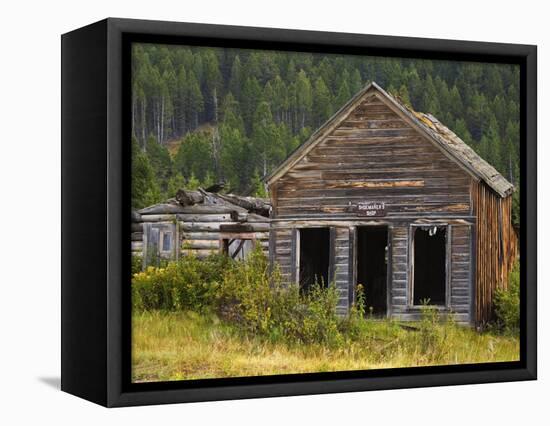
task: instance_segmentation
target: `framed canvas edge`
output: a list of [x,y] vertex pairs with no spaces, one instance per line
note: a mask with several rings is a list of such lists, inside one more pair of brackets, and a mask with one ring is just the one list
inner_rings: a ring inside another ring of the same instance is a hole
[[[482,383],[528,380],[536,380],[536,124],[536,69],[537,53],[536,46],[462,41],[306,31],[136,20],[109,18],[107,22],[108,33],[107,60],[108,91],[107,150],[107,245],[106,249],[107,269],[107,406],[122,406],[298,395]],[[523,137],[526,143],[523,157],[522,180],[526,182],[522,192],[522,222],[525,226],[525,237],[522,241],[522,253],[526,259],[522,274],[522,325],[521,346],[525,354],[525,363],[520,368],[452,373],[435,373],[401,376],[290,382],[286,383],[254,384],[186,389],[174,389],[147,391],[129,391],[125,388],[122,352],[123,327],[128,325],[129,315],[122,307],[122,283],[125,278],[121,266],[124,259],[124,232],[129,204],[123,197],[124,179],[122,161],[128,153],[123,146],[123,121],[122,40],[125,33],[133,33],[168,36],[230,38],[257,41],[343,46],[359,46],[396,52],[415,51],[420,55],[450,52],[454,55],[490,56],[508,58],[515,57],[525,69],[525,80],[521,90],[525,100]]]

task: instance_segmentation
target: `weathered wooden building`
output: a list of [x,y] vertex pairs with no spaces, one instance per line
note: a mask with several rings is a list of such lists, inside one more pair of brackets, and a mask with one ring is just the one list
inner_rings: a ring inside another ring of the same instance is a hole
[[517,242],[511,223],[512,194],[514,187],[458,137],[431,115],[415,112],[372,82],[359,92],[274,171],[265,180],[270,192],[272,208],[269,248],[272,261],[279,266],[285,280],[307,288],[316,277],[326,283],[335,283],[339,292],[339,310],[344,315],[354,301],[358,283],[365,287],[367,306],[371,306],[375,314],[406,320],[418,319],[421,304],[428,300],[444,312],[453,313],[458,321],[464,323],[483,323],[490,317],[493,293],[498,286],[506,285],[508,273],[517,254]]
[[267,255],[269,232],[269,203],[262,199],[210,192],[202,190],[195,191],[180,190],[174,199],[133,212],[131,240],[132,255],[142,259],[142,267],[158,264],[160,259],[176,260],[181,256],[193,254],[201,258],[213,253],[224,252],[234,258],[244,258],[254,245],[259,244]]

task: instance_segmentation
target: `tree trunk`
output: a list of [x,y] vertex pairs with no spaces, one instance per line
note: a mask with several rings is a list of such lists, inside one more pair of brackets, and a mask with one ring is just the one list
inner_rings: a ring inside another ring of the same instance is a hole
[[142,140],[143,146],[145,146],[146,136],[146,109],[145,98],[143,98],[141,104],[141,119],[142,125],[141,123]]
[[222,199],[238,206],[244,208],[249,211],[269,218],[269,214],[271,207],[271,205],[262,199],[253,197],[246,197],[238,196],[231,194],[216,194],[216,196]]
[[214,121],[217,125],[218,121],[218,107],[217,90],[218,89],[214,88],[213,93],[213,98],[214,116]]
[[135,96],[132,96],[132,137],[136,137],[135,121],[136,109],[136,100]]
[[162,144],[164,139],[164,129],[165,125],[164,121],[165,99],[165,98],[163,95],[161,99],[161,103],[160,126],[160,138],[159,143]]
[[156,118],[157,136],[157,142],[161,143],[160,142],[160,135],[161,137],[160,130],[160,106],[158,102],[157,103],[156,114]]

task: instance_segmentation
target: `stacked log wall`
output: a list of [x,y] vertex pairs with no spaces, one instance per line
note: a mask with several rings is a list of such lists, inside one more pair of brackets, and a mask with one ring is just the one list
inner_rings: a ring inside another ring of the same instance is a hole
[[[178,247],[178,257],[193,254],[201,258],[220,251],[220,225],[239,225],[243,223],[233,221],[230,214],[227,214],[202,214],[194,215],[178,214],[168,215],[164,214],[146,215],[141,215],[141,222],[132,222],[132,255],[142,257],[144,253],[144,223],[152,223],[170,225],[177,223],[179,240]],[[253,230],[247,234],[254,236],[256,242],[260,244],[265,254],[269,253],[269,223],[267,217],[265,221],[245,222]]]

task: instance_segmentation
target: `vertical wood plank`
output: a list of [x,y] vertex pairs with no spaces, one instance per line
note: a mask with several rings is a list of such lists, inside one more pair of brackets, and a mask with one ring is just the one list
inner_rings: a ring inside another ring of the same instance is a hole
[[337,227],[329,227],[329,237],[330,241],[329,246],[329,262],[328,281],[329,281],[328,285],[332,285],[335,280],[336,266],[335,267],[336,261],[336,235]]
[[445,305],[447,309],[451,308],[451,291],[452,269],[452,225],[448,225],[446,228],[446,271],[445,294]]
[[392,266],[393,246],[392,242],[393,234],[393,227],[388,226],[387,231],[387,260],[386,283],[387,287],[386,294],[387,304],[386,308],[387,318],[391,318],[393,309],[392,308],[391,297],[392,299],[392,284],[393,280],[392,273]]
[[357,227],[349,227],[349,238],[348,245],[349,249],[348,262],[348,298],[350,307],[354,305],[355,301],[355,290],[357,271],[357,251],[356,247],[357,233]]
[[294,283],[299,284],[299,252],[298,254],[299,246],[299,231],[296,227],[292,229],[291,238],[291,282]]

